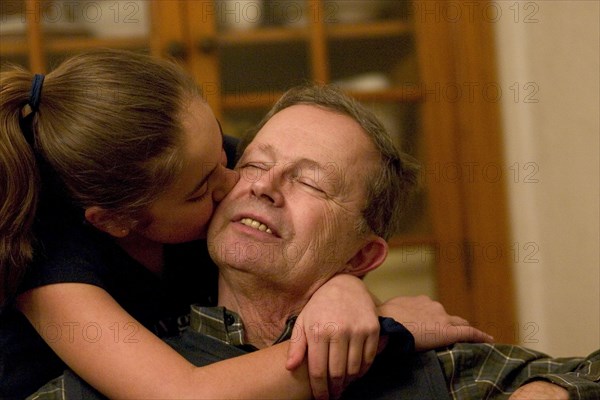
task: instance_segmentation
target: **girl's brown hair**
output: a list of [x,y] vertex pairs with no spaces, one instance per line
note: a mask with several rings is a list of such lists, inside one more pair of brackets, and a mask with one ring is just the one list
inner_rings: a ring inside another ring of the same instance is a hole
[[[42,185],[40,175],[45,177],[47,172],[39,169],[50,168],[75,204],[83,208],[98,206],[120,216],[140,216],[161,190],[168,186],[181,169],[179,153],[184,135],[180,116],[193,98],[200,97],[199,89],[188,75],[172,63],[136,53],[113,50],[99,50],[71,57],[45,77],[38,110],[30,122],[31,126],[22,127],[24,115],[29,111],[28,103],[33,75],[17,66],[0,73],[0,199],[0,305],[4,304],[15,292],[27,264],[32,260],[34,249],[32,228]],[[22,129],[33,131],[33,143],[28,144]]]

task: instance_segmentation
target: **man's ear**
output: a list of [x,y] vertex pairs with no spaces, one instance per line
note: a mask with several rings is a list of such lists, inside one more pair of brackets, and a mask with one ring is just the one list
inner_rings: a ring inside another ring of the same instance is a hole
[[127,236],[130,231],[129,225],[121,218],[116,217],[115,215],[100,207],[96,206],[93,206],[85,209],[85,217],[88,222],[96,228],[111,235],[112,237],[121,238]]
[[383,238],[373,235],[368,240],[348,262],[345,269],[342,272],[354,275],[360,277],[364,276],[368,272],[380,266],[387,257],[388,249],[388,244]]

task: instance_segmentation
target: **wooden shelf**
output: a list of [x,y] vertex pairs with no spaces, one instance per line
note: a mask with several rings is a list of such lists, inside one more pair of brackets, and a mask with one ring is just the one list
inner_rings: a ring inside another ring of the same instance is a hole
[[[309,28],[303,27],[298,28],[280,27],[267,27],[241,31],[224,31],[217,33],[217,41],[222,45],[233,46],[237,45],[267,43],[298,41],[308,40],[310,37],[310,32]],[[391,20],[366,23],[338,24],[330,24],[325,26],[325,31],[328,38],[333,39],[372,38],[391,37],[400,36],[411,33],[413,28],[411,24],[403,20]]]
[[0,48],[0,55],[5,56],[24,56],[28,55],[27,42],[25,38],[2,38],[2,42]]
[[[136,49],[149,47],[150,43],[146,37],[132,38],[94,38],[88,37],[72,38],[58,38],[46,40],[43,47],[48,51],[52,53],[62,53],[74,51],[79,51],[94,48],[113,48]],[[22,38],[8,39],[3,39],[0,48],[0,54],[3,56],[26,56],[29,52],[26,39]]]
[[306,28],[269,27],[243,31],[225,31],[217,33],[217,40],[220,45],[233,46],[239,45],[256,44],[285,42],[302,41],[308,40],[311,32]]
[[369,23],[335,24],[329,24],[325,26],[326,34],[329,39],[345,39],[358,38],[362,39],[400,36],[412,33],[413,28],[411,24],[403,20],[392,20],[388,21],[381,21]]
[[149,39],[143,36],[141,37],[113,38],[96,38],[92,37],[72,38],[58,38],[49,40],[45,43],[45,47],[49,52],[57,53],[84,50],[92,48],[111,48],[134,49],[149,47],[150,43]]
[[[242,109],[265,108],[269,108],[283,95],[283,91],[272,91],[270,92],[258,92],[223,95],[222,100],[223,109],[228,110]],[[423,97],[420,93],[416,93],[413,91],[406,91],[402,89],[389,89],[389,90],[366,92],[348,92],[353,96],[361,101],[388,102],[413,103],[422,101]]]

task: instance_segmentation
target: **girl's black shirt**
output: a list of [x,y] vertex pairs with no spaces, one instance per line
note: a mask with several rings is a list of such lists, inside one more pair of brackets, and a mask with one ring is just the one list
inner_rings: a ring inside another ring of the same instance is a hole
[[[38,328],[48,341],[80,335],[86,340],[97,340],[100,335],[109,335],[117,340],[134,340],[137,321],[162,338],[178,333],[178,328],[183,325],[191,304],[215,305],[217,298],[218,271],[208,254],[206,241],[199,241],[165,246],[165,264],[163,276],[157,276],[133,259],[108,236],[85,223],[71,212],[56,209],[52,220],[57,223],[47,224],[36,233],[40,245],[19,292],[33,288],[56,283],[83,283],[97,286],[107,291],[136,321],[110,326],[101,326],[92,320],[83,325],[79,322],[65,322],[62,327],[55,324]],[[21,313],[10,304],[0,310],[0,399],[17,399],[24,398],[52,379],[62,374],[66,367]],[[227,138],[224,144],[231,168],[234,163],[235,139]]]

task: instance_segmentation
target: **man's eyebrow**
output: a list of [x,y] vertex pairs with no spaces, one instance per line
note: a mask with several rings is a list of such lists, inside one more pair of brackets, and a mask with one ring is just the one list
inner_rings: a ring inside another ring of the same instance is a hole
[[249,154],[257,152],[262,153],[266,153],[266,155],[274,158],[276,156],[276,152],[273,146],[269,144],[263,143],[256,143],[250,142],[240,157],[237,162],[239,167],[239,163],[247,158]]
[[[218,163],[216,163],[209,173],[205,175],[185,197],[190,197],[195,193],[203,186],[204,186],[210,177],[218,167]],[[223,148],[224,144],[224,135],[219,121],[217,118],[217,122],[221,136],[221,146],[219,147]],[[203,162],[203,167],[208,164],[204,163]]]
[[299,159],[294,161],[294,164],[304,167],[308,167],[325,171],[327,170],[326,166],[313,159],[307,158],[301,158]]
[[257,146],[260,151],[261,151],[268,154],[268,155],[275,156],[277,153],[272,145],[265,143],[261,143]]
[[[315,170],[317,174],[318,182],[323,185],[328,187],[330,191],[330,194],[337,194],[341,189],[340,184],[341,184],[339,172],[335,163],[331,162],[322,163],[312,158],[304,157],[296,158],[278,165],[290,168],[309,168]],[[274,146],[267,143],[260,143],[252,144],[252,143],[245,149],[251,152],[253,154],[249,157],[254,157],[254,152],[264,153],[276,160],[278,153]],[[247,152],[245,151],[240,161],[242,161],[247,157]]]
[[[303,157],[286,163],[286,165],[293,165],[304,166],[313,168],[325,171],[327,171],[329,163],[325,165],[311,158]],[[267,143],[260,143],[255,146],[257,148],[249,148],[252,150],[257,150],[271,156],[275,157],[277,154],[277,152],[273,146]]]

